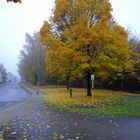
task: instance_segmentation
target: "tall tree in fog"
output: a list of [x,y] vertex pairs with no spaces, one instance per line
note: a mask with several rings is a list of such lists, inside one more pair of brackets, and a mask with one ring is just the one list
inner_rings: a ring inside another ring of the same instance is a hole
[[19,73],[21,76],[23,80],[35,82],[33,83],[38,84],[36,83],[41,84],[43,81],[45,77],[45,65],[44,61],[45,57],[44,48],[40,42],[39,39],[39,35],[37,31],[36,33],[34,33],[32,37],[30,34],[26,33],[25,38],[25,44],[23,45],[23,49],[20,53],[20,61],[18,65],[19,69]]

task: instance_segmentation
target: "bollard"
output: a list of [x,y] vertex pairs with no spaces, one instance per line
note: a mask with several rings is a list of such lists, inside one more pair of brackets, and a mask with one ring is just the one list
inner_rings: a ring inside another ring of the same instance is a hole
[[70,89],[70,98],[72,98],[72,89]]

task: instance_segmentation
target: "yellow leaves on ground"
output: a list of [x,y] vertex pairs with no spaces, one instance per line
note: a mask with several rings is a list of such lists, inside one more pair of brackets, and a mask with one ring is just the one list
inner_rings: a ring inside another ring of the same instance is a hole
[[47,103],[47,102],[56,104],[61,105],[69,106],[74,107],[76,106],[79,107],[95,106],[93,107],[101,106],[106,102],[119,98],[121,96],[127,96],[132,95],[132,94],[121,92],[112,91],[106,90],[94,90],[93,93],[93,102],[91,97],[86,96],[86,89],[73,89],[73,96],[74,97],[70,98],[69,91],[62,87],[55,88],[57,87],[53,86],[42,86],[44,87],[39,87],[39,88],[43,94],[44,101]]

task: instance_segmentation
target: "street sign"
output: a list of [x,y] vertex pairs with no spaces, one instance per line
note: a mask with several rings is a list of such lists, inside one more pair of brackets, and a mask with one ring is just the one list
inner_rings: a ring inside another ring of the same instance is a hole
[[92,103],[93,101],[93,96],[94,84],[94,75],[91,75],[92,88]]
[[91,75],[91,80],[94,80],[94,75]]

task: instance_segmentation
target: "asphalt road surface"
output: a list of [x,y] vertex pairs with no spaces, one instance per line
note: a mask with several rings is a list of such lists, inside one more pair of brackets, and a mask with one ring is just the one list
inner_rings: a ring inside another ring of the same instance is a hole
[[[140,140],[140,118],[118,118],[99,116],[90,116],[74,113],[68,113],[61,111],[50,110],[45,107],[42,101],[41,94],[37,95],[35,90],[28,89],[32,94],[27,93],[16,84],[14,85],[9,85],[9,87],[5,88],[10,90],[11,86],[14,91],[13,96],[16,92],[18,98],[14,98],[18,103],[11,106],[7,107],[2,111],[0,111],[0,125],[1,123],[0,132],[0,140],[56,140],[60,139],[67,140],[108,140]],[[11,101],[10,99],[7,101]]]
[[23,89],[16,83],[6,83],[8,84],[4,84],[0,86],[0,110],[4,108],[8,108],[7,107],[21,102],[25,100],[29,97],[29,93],[28,93]]

